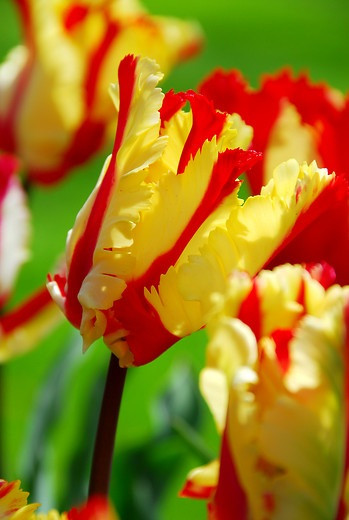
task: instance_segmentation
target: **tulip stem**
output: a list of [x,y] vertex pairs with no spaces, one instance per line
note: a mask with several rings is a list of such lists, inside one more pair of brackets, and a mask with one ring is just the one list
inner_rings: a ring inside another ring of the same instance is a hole
[[112,354],[110,360],[108,372],[101,407],[96,437],[93,456],[88,496],[99,495],[108,496],[114,448],[115,437],[126,374],[126,368],[120,368],[118,360],[114,354]]

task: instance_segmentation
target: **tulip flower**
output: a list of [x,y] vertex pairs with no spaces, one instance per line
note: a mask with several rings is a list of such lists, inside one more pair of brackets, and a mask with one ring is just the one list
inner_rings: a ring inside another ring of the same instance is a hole
[[324,84],[313,85],[304,73],[294,79],[289,70],[284,70],[273,76],[264,76],[260,88],[256,90],[251,89],[239,71],[234,70],[227,72],[218,69],[201,84],[199,91],[213,101],[216,108],[226,111],[239,113],[246,122],[254,128],[253,149],[263,152],[263,161],[256,165],[247,175],[253,195],[258,194],[262,186],[268,182],[275,167],[282,162],[292,157],[300,162],[316,160],[319,165],[337,173],[349,175],[349,163],[347,158],[345,141],[349,126],[349,100],[337,91]]
[[118,520],[118,517],[109,501],[102,497],[92,497],[84,504],[78,508],[73,508],[69,511],[61,514],[56,510],[52,510],[47,513],[35,513],[40,504],[27,504],[27,499],[30,493],[24,492],[20,489],[20,481],[8,482],[0,479],[0,518],[11,520]]
[[[252,132],[238,117],[215,111],[205,98],[191,91],[175,94],[171,91],[165,97],[156,86],[161,76],[157,65],[154,61],[127,56],[121,63],[119,70],[119,85],[114,85],[111,90],[119,115],[113,154],[107,160],[96,187],[80,212],[68,239],[65,270],[52,278],[48,285],[52,295],[73,325],[80,329],[85,349],[97,338],[103,336],[106,344],[119,358],[122,366],[137,365],[149,362],[180,338],[196,329],[186,318],[187,312],[197,314],[199,310],[196,305],[189,304],[189,310],[167,298],[168,311],[174,316],[171,324],[163,323],[157,313],[154,291],[161,284],[167,286],[170,294],[176,271],[189,255],[196,252],[211,230],[225,222],[232,208],[240,204],[237,194],[239,183],[236,178],[259,158],[257,153],[240,150],[237,146],[247,146]],[[180,109],[188,100],[191,107],[190,112]]]
[[17,161],[14,157],[6,155],[0,155],[0,225],[1,229],[0,238],[0,307],[3,308],[11,294],[19,269],[28,257],[29,221],[29,213],[26,202],[26,198],[20,182],[16,175],[18,167]]
[[[51,280],[47,287],[72,324],[81,330],[85,349],[100,336],[125,365],[148,363],[180,338],[204,326],[210,309],[212,293],[224,291],[227,276],[234,269],[242,269],[253,275],[264,267],[269,267],[286,262],[325,262],[334,266],[340,284],[348,280],[349,237],[348,226],[348,186],[345,179],[318,168],[316,163],[299,165],[294,159],[282,164],[274,172],[273,177],[259,196],[251,197],[243,204],[237,197],[236,177],[256,162],[256,153],[230,149],[240,144],[247,145],[248,130],[237,117],[215,111],[206,98],[192,92],[175,94],[171,92],[162,100],[161,92],[154,88],[157,70],[151,62],[126,58],[119,70],[120,91],[113,91],[119,111],[119,120],[113,154],[107,161],[98,184],[79,215],[68,240],[66,270]],[[190,100],[192,112],[184,112],[180,109],[186,100]],[[240,127],[237,137],[231,127],[232,121]]]
[[303,520],[334,519],[338,520],[347,518],[349,504],[346,493],[348,470],[348,370],[349,288],[332,285],[326,289],[330,267],[325,264],[307,266],[307,270],[301,267],[287,264],[270,271],[262,271],[254,280],[245,273],[236,272],[231,275],[225,295],[218,298],[216,309],[208,326],[209,338],[206,367],[201,374],[201,389],[214,415],[218,429],[222,436],[220,460],[195,470],[189,476],[181,495],[208,499],[208,517],[213,520],[227,520],[233,518],[257,520],[298,519]]
[[192,55],[200,48],[202,39],[200,31],[196,24],[170,18],[149,16],[135,0],[103,0],[96,2],[92,0],[78,0],[71,2],[60,0],[15,0],[20,12],[24,35],[24,44],[13,49],[0,67],[0,149],[20,156],[31,181],[46,184],[52,183],[63,177],[73,167],[84,162],[102,146],[108,136],[110,126],[114,120],[114,114],[107,90],[110,82],[116,80],[117,65],[126,53],[131,52],[155,58],[160,62],[164,70],[168,71],[178,62]]

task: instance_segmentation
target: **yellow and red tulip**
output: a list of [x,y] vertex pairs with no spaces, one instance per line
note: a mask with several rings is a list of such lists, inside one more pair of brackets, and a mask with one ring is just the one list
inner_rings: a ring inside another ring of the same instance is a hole
[[[122,364],[141,364],[152,360],[178,339],[204,326],[211,306],[211,294],[224,291],[227,276],[234,269],[243,269],[253,276],[261,269],[287,262],[326,262],[334,267],[339,283],[348,283],[349,235],[348,186],[346,180],[317,167],[316,163],[299,165],[296,160],[290,160],[276,168],[270,181],[259,196],[249,197],[244,204],[238,199],[236,177],[256,162],[256,155],[231,148],[248,142],[249,130],[237,117],[214,110],[206,98],[193,92],[175,94],[170,91],[163,100],[161,92],[155,89],[157,70],[153,62],[128,58],[123,61],[119,71],[120,89],[114,96],[120,114],[113,155],[107,161],[96,188],[80,213],[68,241],[66,271],[49,283],[51,292],[71,322],[80,329],[86,348],[98,337],[103,336],[106,343],[121,359]],[[193,111],[185,113],[180,109],[187,99]],[[238,125],[238,133],[232,129],[232,124]]]
[[265,75],[258,90],[251,89],[238,70],[227,71],[217,70],[201,84],[199,91],[213,101],[216,107],[221,110],[237,112],[246,122],[254,128],[253,149],[263,152],[263,161],[258,164],[249,172],[248,177],[252,193],[258,194],[262,186],[268,182],[275,167],[282,162],[292,157],[300,162],[316,160],[319,166],[327,168],[330,172],[335,171],[339,174],[345,173],[349,178],[349,163],[347,157],[345,144],[349,126],[349,100],[325,84],[312,85],[305,73],[294,79],[289,70],[284,70],[274,76]]
[[216,310],[208,327],[210,338],[207,353],[207,365],[201,375],[201,389],[213,413],[222,438],[220,462],[196,470],[189,475],[182,495],[206,498],[209,502],[209,518],[213,520],[227,520],[233,518],[257,520],[295,518],[302,520],[334,519],[338,520],[347,518],[349,504],[346,494],[348,470],[349,409],[348,404],[349,374],[348,370],[349,288],[333,285],[327,289],[322,284],[328,285],[330,268],[325,264],[304,268],[300,266],[283,265],[271,271],[263,271],[253,280],[245,273],[234,272],[229,282],[226,294],[218,300]]
[[[157,65],[154,61],[127,56],[121,63],[119,70],[119,86],[113,85],[112,93],[119,115],[113,154],[107,160],[96,187],[80,212],[68,240],[65,271],[55,276],[48,285],[51,293],[68,318],[82,333],[85,349],[97,338],[103,336],[107,345],[119,358],[122,365],[143,364],[152,360],[180,338],[198,328],[201,314],[199,306],[190,302],[186,305],[171,299],[177,271],[190,255],[196,253],[211,231],[224,223],[233,208],[241,203],[236,195],[240,184],[236,178],[260,158],[257,153],[240,150],[237,146],[248,146],[252,130],[243,124],[239,117],[216,111],[206,98],[191,91],[176,94],[169,92],[165,97],[156,86],[161,76]],[[158,286],[167,288],[161,296],[171,318],[163,321],[157,310]],[[192,109],[188,112],[183,111],[182,106],[188,101]]]
[[135,0],[103,0],[96,2],[89,0],[16,0],[21,16],[25,40],[24,44],[12,50],[0,68],[0,149],[19,155],[32,181],[47,184],[57,181],[73,167],[86,161],[105,141],[114,118],[111,104],[107,91],[110,82],[116,80],[118,62],[129,52],[155,58],[160,62],[164,70],[168,71],[178,62],[188,57],[199,49],[202,39],[200,31],[195,24],[174,19],[149,16]]

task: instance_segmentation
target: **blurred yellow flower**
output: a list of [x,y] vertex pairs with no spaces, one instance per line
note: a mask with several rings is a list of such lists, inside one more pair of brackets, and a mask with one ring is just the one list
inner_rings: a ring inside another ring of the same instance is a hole
[[201,390],[211,409],[222,437],[220,464],[199,468],[190,474],[182,495],[208,498],[209,504],[209,519],[226,520],[233,518],[258,520],[295,518],[309,520],[346,518],[349,503],[346,494],[348,467],[348,367],[349,287],[332,286],[326,290],[312,275],[324,283],[327,279],[328,266],[323,264],[305,269],[300,266],[283,265],[271,271],[263,271],[253,280],[245,273],[235,272],[230,278],[226,294],[218,299],[216,310],[208,326],[210,339],[207,351],[207,364],[200,377]]
[[72,167],[85,161],[104,143],[114,116],[107,90],[110,82],[116,80],[118,62],[129,52],[155,58],[161,63],[163,70],[169,71],[173,65],[195,53],[200,48],[202,39],[200,30],[196,24],[175,19],[149,16],[136,0],[77,0],[73,2],[66,0],[16,0],[20,12],[25,40],[24,44],[13,49],[0,67],[0,148],[20,157],[32,181],[51,184],[66,174]]

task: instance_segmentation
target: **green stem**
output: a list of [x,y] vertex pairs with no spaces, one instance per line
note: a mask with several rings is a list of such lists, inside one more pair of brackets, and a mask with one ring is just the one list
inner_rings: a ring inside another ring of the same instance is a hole
[[88,496],[99,495],[108,496],[113,456],[116,431],[126,374],[126,368],[120,368],[118,360],[113,353],[111,357],[102,402],[93,456]]

